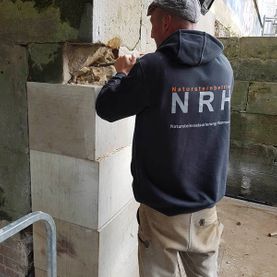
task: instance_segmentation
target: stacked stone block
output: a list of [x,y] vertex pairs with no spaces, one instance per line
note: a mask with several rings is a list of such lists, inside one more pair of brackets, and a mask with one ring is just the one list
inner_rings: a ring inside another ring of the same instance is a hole
[[[66,41],[82,42],[91,43],[99,40],[106,42],[115,36],[119,36],[128,48],[138,48],[143,51],[154,47],[153,41],[149,41],[150,22],[146,15],[146,10],[150,0],[132,0],[128,2],[121,0],[112,1],[94,0],[83,0],[77,1],[71,0],[49,1],[34,0],[24,1],[5,0],[0,2],[0,35],[1,39],[0,52],[0,86],[1,90],[0,97],[0,114],[1,118],[0,127],[1,134],[0,145],[0,218],[13,221],[31,211],[31,194],[29,145],[28,136],[27,113],[26,80],[50,83],[60,83],[65,80],[64,76],[63,47]],[[48,142],[49,148],[53,142],[58,155],[67,155],[66,148],[68,138],[64,136],[63,143],[58,143],[53,140]],[[119,199],[126,197],[126,191],[125,186],[122,192],[113,188],[114,200],[119,194]],[[83,142],[85,146],[81,149],[76,146],[71,150],[78,156],[79,149],[83,154],[87,147],[91,147],[90,143]],[[107,168],[107,158],[101,162],[96,162],[92,156],[88,158],[99,165],[98,170]],[[116,211],[115,202],[102,202],[102,206],[106,204],[108,211]],[[113,136],[108,140],[104,140],[95,149],[101,154],[101,147],[113,140]],[[103,132],[112,131],[108,134],[114,134],[111,125],[99,126]],[[49,153],[37,142],[37,152]],[[121,131],[125,137],[125,127]],[[130,33],[137,34],[130,37]],[[49,138],[51,134],[46,132]],[[90,140],[86,136],[85,141]],[[128,14],[124,13],[128,9]],[[104,176],[100,174],[100,179]],[[61,147],[60,151],[57,146]]]
[[[95,276],[107,277],[118,276],[136,276],[137,272],[136,243],[137,224],[135,215],[138,205],[134,200],[132,194],[132,178],[130,174],[131,146],[134,118],[125,119],[112,124],[104,121],[95,114],[95,101],[100,88],[96,87],[38,83],[28,83],[29,128],[32,195],[32,210],[41,210],[53,216],[57,225],[58,247],[58,277]],[[34,262],[37,277],[46,276],[47,262],[46,233],[42,224],[34,224]]]
[[235,80],[235,84],[232,103],[231,153],[227,194],[273,205],[277,205],[277,38],[262,38],[248,37],[246,38],[227,38],[222,40],[225,46],[225,54],[230,60],[234,70]]

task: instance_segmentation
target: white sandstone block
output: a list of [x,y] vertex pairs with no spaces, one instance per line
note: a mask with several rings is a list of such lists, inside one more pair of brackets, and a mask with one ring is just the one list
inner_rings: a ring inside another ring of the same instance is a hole
[[132,187],[132,177],[130,171],[131,151],[131,147],[126,147],[96,162],[74,158],[66,156],[32,150],[30,152],[31,179],[32,207],[33,211],[40,210],[45,212],[60,220],[79,225],[87,228],[98,229],[110,220],[133,198]]
[[28,102],[29,134],[30,145],[30,149],[45,152],[60,154],[73,157],[94,160],[103,157],[116,150],[131,144],[134,125],[134,117],[125,119],[112,123],[103,120],[96,115],[95,106],[96,99],[101,87],[97,86],[81,86],[61,84],[52,84],[27,82]]
[[[93,230],[63,221],[55,219],[57,230],[57,252],[58,276],[61,277],[115,277],[138,277],[137,247],[137,229],[136,212],[139,204],[132,200],[116,217],[102,228],[98,230]],[[36,223],[34,226],[34,262],[36,270],[42,277],[47,268],[46,232],[42,223]]]

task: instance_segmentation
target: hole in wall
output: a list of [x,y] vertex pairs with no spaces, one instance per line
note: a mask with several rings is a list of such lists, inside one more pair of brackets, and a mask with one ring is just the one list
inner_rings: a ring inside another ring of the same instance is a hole
[[67,70],[68,72],[66,80],[69,84],[92,85],[103,85],[116,73],[114,65],[115,62],[118,57],[121,42],[119,38],[114,38],[106,44],[101,43],[89,44],[82,44],[75,43],[67,44],[65,50],[65,62],[68,66]]

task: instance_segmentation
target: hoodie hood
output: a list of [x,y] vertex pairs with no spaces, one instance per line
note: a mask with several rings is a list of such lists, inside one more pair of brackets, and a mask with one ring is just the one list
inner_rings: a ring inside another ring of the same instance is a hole
[[190,66],[194,66],[207,63],[213,60],[217,57],[222,54],[224,48],[222,43],[218,40],[210,35],[204,32],[197,31],[191,30],[179,30],[170,36],[158,47],[157,51],[165,53],[172,59],[176,61],[181,64],[185,64]]

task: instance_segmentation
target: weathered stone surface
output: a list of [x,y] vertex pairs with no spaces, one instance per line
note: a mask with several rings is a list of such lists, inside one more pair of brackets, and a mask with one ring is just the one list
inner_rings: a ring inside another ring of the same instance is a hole
[[244,37],[240,39],[240,57],[243,58],[251,58],[270,59],[277,59],[277,38],[271,37],[270,38],[264,37]]
[[277,148],[271,145],[258,144],[248,143],[244,143],[240,141],[233,140],[232,139],[231,144],[230,152],[232,160],[237,160],[238,162],[251,163],[251,162],[262,165],[272,166],[276,166],[277,164]]
[[29,163],[29,157],[28,153],[18,152],[13,151],[8,149],[4,147],[0,147],[1,158],[0,159],[0,186],[2,189],[2,202],[0,206],[0,211],[1,217],[10,220],[14,220],[30,212],[31,210],[30,188]]
[[63,72],[63,44],[50,44],[44,43],[46,44],[31,44],[28,46],[29,58],[29,74],[28,81],[38,82],[57,83],[62,83],[64,79]]
[[46,212],[58,219],[89,228],[97,229],[104,225],[113,217],[133,198],[132,189],[132,178],[130,173],[131,147],[127,147],[98,162],[93,162],[54,154],[35,151],[31,151],[31,170],[32,192],[32,209]]
[[28,1],[16,1],[4,0],[0,2],[0,24],[1,28],[0,33],[1,40],[13,41],[18,43],[39,42],[58,42],[77,38],[78,34],[78,29],[73,27],[61,17],[60,9],[52,5],[47,1],[48,6],[41,9],[37,8],[34,2]]
[[27,112],[26,89],[25,85],[27,78],[27,67],[26,52],[24,47],[2,44],[0,47],[1,54],[0,59],[0,115],[1,118],[0,123],[0,132],[5,135],[0,136],[0,145],[4,146],[15,151],[18,151],[26,153],[28,151]]
[[277,82],[275,83],[271,83],[255,82],[250,84],[249,92],[248,97],[247,112],[250,113],[257,113],[271,115],[277,115]]
[[244,142],[251,142],[260,144],[275,145],[277,144],[277,128],[274,127],[277,126],[277,117],[275,116],[254,114],[238,113],[234,112],[232,113],[231,128],[231,139],[238,140]]
[[232,118],[231,137],[233,140],[230,153],[230,168],[227,193],[228,195],[244,197],[246,199],[268,203],[276,205],[277,193],[277,189],[276,185],[277,181],[276,172],[277,151],[275,146],[277,145],[277,109],[277,70],[277,38],[256,38],[252,37],[250,38],[240,38],[238,43],[234,46],[234,39],[228,38],[222,41],[227,47],[226,51],[227,57],[231,58],[231,63],[234,69],[235,85],[232,101]]
[[234,88],[232,96],[232,110],[239,111],[245,111],[246,107],[247,99],[247,95],[249,86],[249,82],[239,81],[235,81]]
[[[39,12],[40,12],[52,6],[59,8],[62,20],[69,23],[73,28],[78,29],[79,29],[81,24],[86,22],[81,22],[87,20],[87,23],[91,25],[92,21],[88,19],[92,17],[92,7],[93,1],[91,0],[77,0],[79,1],[65,0],[50,1],[40,0],[32,0],[35,4],[35,8],[37,8]],[[27,2],[29,0],[23,0],[23,2]],[[87,18],[85,17],[85,13],[87,13]],[[84,25],[81,27],[85,27]]]
[[240,141],[244,141],[244,134],[245,136],[247,126],[246,125],[242,118],[245,116],[240,114],[242,113],[234,112],[231,115],[231,139]]
[[30,183],[29,168],[28,145],[27,110],[26,90],[27,66],[26,51],[24,47],[10,45],[2,43],[0,47],[1,54],[0,59],[0,132],[2,135],[0,137],[0,186],[3,191],[5,201],[2,201],[1,210],[1,214],[8,218],[14,219],[23,215],[30,211]]
[[273,146],[246,143],[242,143],[238,141],[232,141],[231,150],[228,178],[227,195],[238,196],[252,201],[256,201],[272,205],[277,205],[277,148]]
[[[248,200],[253,201],[257,201],[266,204],[277,206],[277,188],[276,184],[277,178],[276,174],[274,175],[265,174],[262,172],[257,171],[253,171],[253,164],[243,164],[235,166],[230,165],[230,170],[229,170],[227,191],[226,195],[230,196],[241,197]],[[276,173],[276,167],[275,170]]]
[[241,80],[238,78],[239,74],[239,60],[237,59],[229,59],[229,61],[233,70],[234,78],[236,80]]
[[102,0],[100,1],[95,1],[93,5],[93,42],[101,41],[105,43],[107,42],[115,36],[117,36],[121,38],[123,42],[123,46],[125,46],[130,49],[134,49],[140,41],[141,33],[142,7],[142,0],[132,0],[128,1],[122,0],[116,0],[112,1],[106,0]]
[[[58,257],[57,261],[59,277],[86,277],[90,276],[107,277],[115,276],[128,277],[138,277],[137,250],[137,228],[136,213],[138,205],[135,201],[129,203],[126,207],[103,228],[99,230],[95,230],[89,229],[63,221],[55,219],[57,230],[57,243]],[[34,255],[35,265],[42,277],[47,268],[46,233],[43,224],[34,224]]]
[[132,135],[134,123],[134,118],[129,118],[113,123],[106,122],[97,116],[95,110],[95,101],[101,87],[93,86],[79,86],[56,84],[28,83],[29,126],[30,148],[34,150],[60,154],[83,159],[96,160],[122,147],[130,145],[132,141]]
[[240,39],[236,37],[232,38],[219,38],[219,40],[223,43],[224,47],[224,53],[227,57],[229,59],[238,59],[240,54]]
[[[98,268],[99,236],[96,230],[89,229],[63,221],[54,218],[56,224],[57,234],[57,273],[59,277],[74,277],[78,276],[80,277],[97,276]],[[44,223],[35,223],[33,229],[34,251],[34,264],[37,269],[47,271],[47,236]]]
[[277,82],[277,59],[273,60],[250,59],[240,59],[239,61],[238,74],[235,78],[239,80],[246,81],[254,81],[259,82],[257,81],[266,82]]

